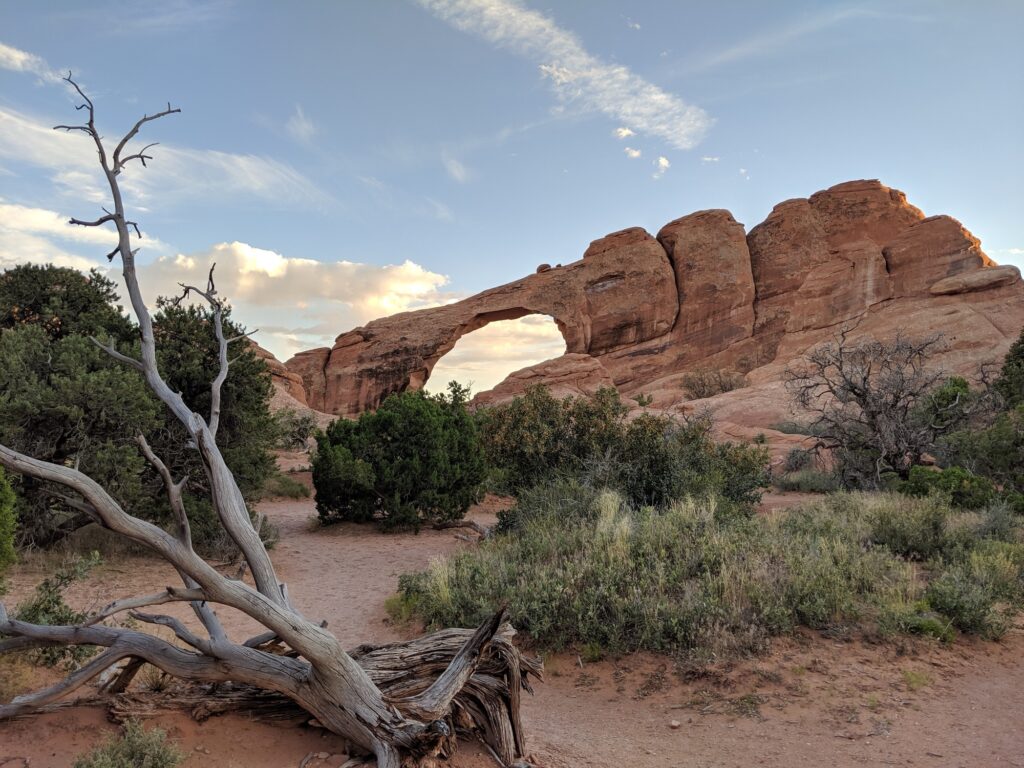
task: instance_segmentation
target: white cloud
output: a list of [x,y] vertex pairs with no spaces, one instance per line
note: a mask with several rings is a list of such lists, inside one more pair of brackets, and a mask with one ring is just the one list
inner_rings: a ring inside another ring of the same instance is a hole
[[[162,202],[179,199],[242,197],[258,197],[270,202],[290,204],[323,204],[331,198],[291,166],[271,158],[210,150],[202,150],[162,144],[152,152],[155,156],[146,169],[133,164],[125,169],[120,177],[122,188],[140,203],[156,197]],[[53,171],[53,180],[69,192],[87,199],[108,199],[90,140],[84,134],[57,132],[40,120],[12,110],[0,108],[0,157],[15,162],[27,163]]]
[[663,156],[659,156],[654,163],[655,167],[655,171],[652,177],[659,180],[671,166],[670,160]]
[[332,344],[335,336],[376,318],[412,309],[440,305],[452,297],[441,291],[448,278],[408,260],[400,264],[382,266],[348,261],[322,261],[287,256],[242,242],[219,243],[202,252],[163,257],[139,267],[140,281],[148,302],[153,302],[157,296],[178,293],[178,282],[203,284],[211,264],[216,263],[217,290],[232,303],[235,318],[251,329],[261,328],[255,340],[283,360],[300,350]]
[[624,150],[625,153],[629,158],[634,159],[640,158],[642,153],[641,150],[629,147],[625,147]]
[[290,116],[285,125],[286,130],[291,137],[299,143],[308,144],[319,130],[314,122],[306,116],[301,106],[296,104],[294,113]]
[[451,178],[460,183],[465,183],[470,180],[471,174],[469,170],[462,162],[446,153],[442,153],[442,162],[447,173]]
[[639,23],[627,18],[626,23],[628,28],[639,31],[642,27]]
[[701,162],[706,164],[711,163],[715,163],[719,162],[720,158],[716,156],[701,156]]
[[740,168],[739,171],[739,175],[748,181],[750,178],[748,170],[748,169],[744,168]]
[[61,81],[62,75],[48,65],[44,59],[34,54],[0,43],[0,69],[34,74],[45,82],[56,83]]
[[574,34],[559,27],[550,17],[526,7],[516,0],[417,0],[423,7],[458,29],[476,34],[496,45],[507,48],[537,63],[544,77],[550,80],[559,98],[582,108],[601,112],[638,130],[658,137],[679,149],[688,149],[696,145],[713,122],[707,113],[641,78],[623,65],[606,63],[587,51]]
[[617,138],[622,139],[632,137],[636,135],[634,131],[627,127],[620,127],[614,130],[614,134]]
[[471,386],[474,393],[491,389],[514,371],[560,356],[566,352],[565,342],[553,319],[543,315],[531,315],[518,319],[492,323],[461,338],[452,350],[438,361],[432,372],[426,388],[432,392],[443,391],[449,381],[455,380]]

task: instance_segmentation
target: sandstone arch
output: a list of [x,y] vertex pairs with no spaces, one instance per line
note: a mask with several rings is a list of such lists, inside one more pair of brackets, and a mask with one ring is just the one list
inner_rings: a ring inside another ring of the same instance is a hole
[[385,317],[338,336],[333,347],[303,352],[287,361],[287,368],[302,377],[309,407],[349,417],[378,406],[387,394],[423,387],[434,365],[463,335],[500,319],[513,319],[530,314],[543,314],[554,318],[566,342],[567,353],[600,355],[661,336],[672,328],[679,308],[672,266],[661,244],[643,229],[633,227],[593,242],[580,261],[540,272],[452,304]]

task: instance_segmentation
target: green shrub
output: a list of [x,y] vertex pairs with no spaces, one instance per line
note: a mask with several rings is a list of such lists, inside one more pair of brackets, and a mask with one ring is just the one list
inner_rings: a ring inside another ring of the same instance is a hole
[[317,420],[308,412],[302,413],[289,409],[285,409],[277,412],[274,416],[277,426],[278,437],[276,447],[286,450],[305,450],[308,442],[317,432]]
[[[215,555],[225,539],[208,500],[207,478],[197,451],[187,449],[189,439],[184,429],[147,388],[138,372],[108,357],[88,336],[111,341],[123,354],[138,354],[138,330],[117,307],[115,284],[94,272],[87,275],[71,269],[24,265],[3,272],[0,283],[0,442],[31,456],[58,464],[74,465],[99,483],[127,510],[159,524],[173,524],[162,481],[141,455],[135,438],[141,431],[175,477],[190,476],[185,494],[192,521],[194,543],[201,552]],[[255,500],[273,466],[272,447],[278,433],[268,407],[272,388],[266,364],[249,349],[236,351],[223,388],[218,444],[246,499]],[[160,369],[171,389],[181,393],[190,408],[204,415],[210,411],[210,381],[218,366],[218,349],[209,311],[198,307],[177,307],[161,301],[154,319]],[[27,477],[11,478],[17,495],[19,545],[50,546],[91,522],[91,518],[53,495],[54,487]],[[245,330],[225,317],[225,335],[238,337]]]
[[793,448],[787,454],[783,466],[784,471],[788,473],[795,472],[810,468],[814,463],[816,455],[814,451],[802,448]]
[[620,491],[631,504],[661,506],[689,496],[718,495],[746,514],[759,502],[762,490],[768,483],[768,452],[763,448],[729,443],[716,444],[711,435],[712,424],[708,418],[677,419],[645,412],[633,420],[626,420],[627,411],[614,389],[602,389],[592,398],[554,399],[545,387],[534,387],[508,404],[483,410],[479,415],[483,443],[495,476],[504,480],[504,490],[515,494],[556,477],[575,477],[594,488],[609,487]]
[[951,513],[947,503],[936,497],[917,499],[886,494],[884,503],[874,504],[869,516],[871,527],[871,537],[873,541],[886,547],[896,554],[912,559],[926,560],[941,554],[950,543],[948,524]]
[[384,527],[418,527],[421,523],[458,519],[479,499],[485,471],[476,424],[465,408],[467,392],[453,382],[447,395],[428,395],[419,391],[390,395],[376,412],[362,414],[357,421],[336,420],[318,439],[318,450],[313,462],[313,479],[318,513],[323,523],[342,521],[366,522],[377,518]]
[[0,596],[5,592],[4,573],[16,560],[16,554],[14,546],[15,532],[17,523],[15,506],[16,500],[12,489],[2,468],[0,468]]
[[928,585],[926,596],[928,602],[935,610],[948,617],[957,628],[966,632],[996,638],[1003,634],[1007,627],[1004,618],[995,608],[997,597],[993,590],[975,578],[970,567],[957,564],[942,573]]
[[839,478],[833,473],[809,468],[794,471],[790,471],[775,478],[774,484],[780,491],[792,491],[812,493],[831,493],[839,488]]
[[110,738],[104,743],[86,755],[78,757],[73,764],[73,768],[175,768],[184,761],[185,755],[166,739],[166,734],[158,728],[146,729],[136,721],[129,721],[124,726],[121,734]]
[[988,478],[1003,489],[1004,494],[1010,494],[1015,497],[1024,494],[1024,403],[1010,410],[1000,414],[985,428],[958,431],[946,437],[941,443],[940,454],[944,463],[964,467],[977,475]]
[[1024,328],[1018,338],[1011,346],[1005,358],[999,375],[993,386],[1002,397],[1007,407],[1011,409],[1024,405]]
[[[14,612],[15,618],[24,622],[43,625],[77,625],[86,619],[86,615],[71,608],[64,600],[64,592],[74,582],[84,577],[91,569],[99,564],[99,557],[94,553],[91,557],[74,559],[63,564],[53,574],[38,585],[32,597],[18,605]],[[95,654],[96,647],[85,645],[45,647],[31,651],[29,655],[35,663],[50,667],[63,663],[71,668]]]
[[921,497],[934,493],[944,494],[953,506],[973,510],[987,506],[995,500],[997,494],[996,489],[992,482],[986,478],[978,476],[961,467],[953,467],[943,470],[937,470],[922,466],[916,466],[911,469],[907,480],[899,483],[898,490],[909,495]]

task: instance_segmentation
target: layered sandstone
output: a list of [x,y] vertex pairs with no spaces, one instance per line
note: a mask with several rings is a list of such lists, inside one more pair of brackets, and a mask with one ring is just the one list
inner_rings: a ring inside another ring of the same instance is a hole
[[857,332],[885,338],[899,332],[945,332],[949,347],[937,363],[962,373],[1001,356],[1024,324],[1024,285],[1016,268],[995,266],[961,223],[947,216],[926,217],[899,192],[874,181],[854,181],[777,205],[766,219],[748,232],[726,210],[697,211],[663,226],[656,239],[640,228],[626,229],[592,242],[578,262],[551,268],[453,304],[382,318],[338,337],[334,346],[299,354],[285,365],[301,382],[310,407],[348,416],[376,406],[388,393],[422,386],[436,362],[464,335],[490,322],[535,313],[553,316],[566,341],[567,355],[515,373],[480,401],[507,399],[532,383],[546,383],[567,394],[587,393],[610,381],[625,394],[652,394],[656,408],[688,407],[679,379],[693,368],[724,368],[745,372],[751,387],[716,399],[727,429],[767,428],[785,415],[787,398],[777,388],[785,366],[844,325],[857,324]]

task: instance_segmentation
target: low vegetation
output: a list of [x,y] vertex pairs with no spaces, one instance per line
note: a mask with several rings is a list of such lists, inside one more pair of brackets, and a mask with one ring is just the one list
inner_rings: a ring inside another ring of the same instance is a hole
[[746,386],[746,378],[741,372],[724,369],[712,369],[702,368],[684,374],[681,381],[683,390],[689,399],[701,399],[710,397]]
[[835,494],[808,506],[767,517],[749,519],[724,513],[714,500],[676,502],[661,510],[631,507],[619,494],[562,482],[522,496],[514,512],[515,524],[479,547],[436,562],[425,572],[404,576],[400,583],[405,608],[436,626],[472,624],[499,604],[507,602],[513,624],[541,648],[596,647],[615,652],[646,650],[688,653],[701,657],[762,651],[771,637],[802,627],[856,626],[869,633],[909,632],[948,637],[953,629],[996,638],[1024,598],[1024,544],[1020,520],[999,505],[978,513],[956,512],[938,496],[919,499],[893,494]]
[[87,754],[76,758],[72,768],[175,768],[184,761],[185,756],[178,748],[168,741],[165,732],[158,728],[145,729],[141,724],[135,721],[130,721],[124,725],[121,734],[112,737]]

